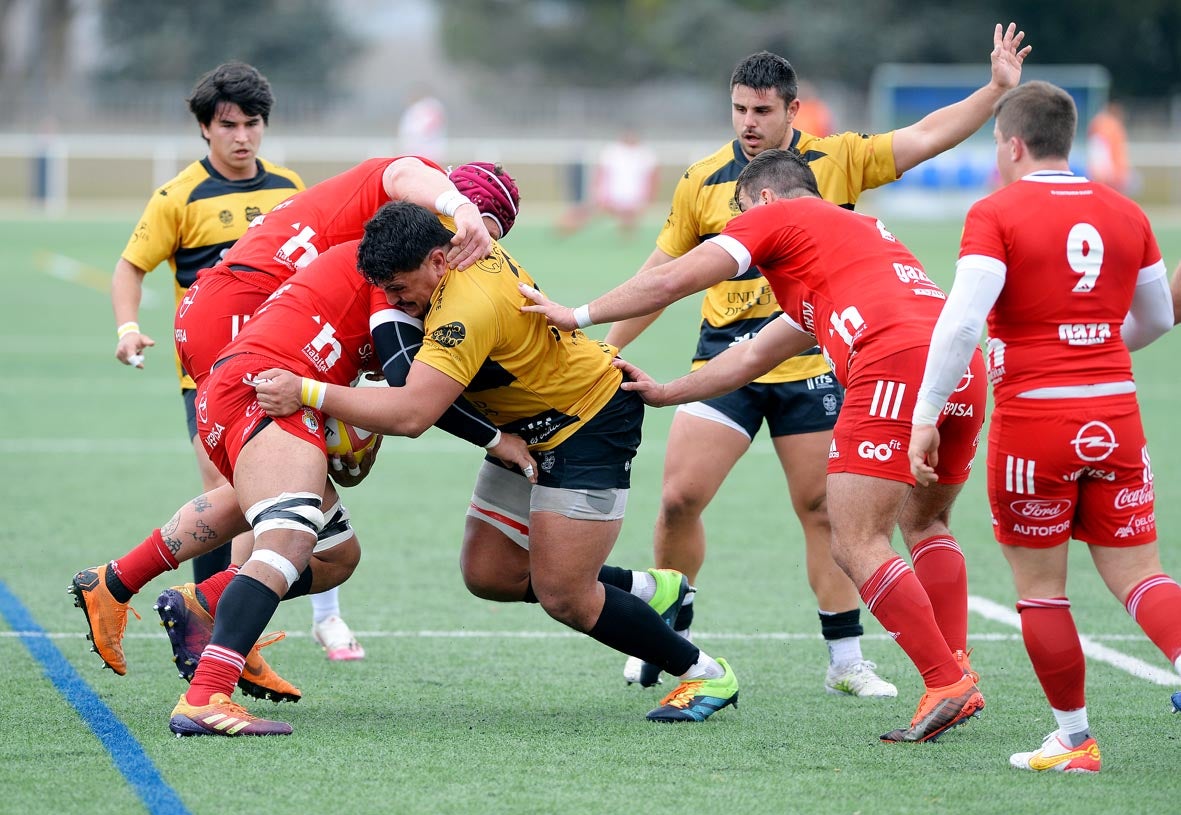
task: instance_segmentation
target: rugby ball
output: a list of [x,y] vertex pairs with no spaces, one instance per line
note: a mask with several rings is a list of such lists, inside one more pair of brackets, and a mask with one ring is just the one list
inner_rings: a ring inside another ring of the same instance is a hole
[[359,464],[362,459],[377,443],[379,435],[340,421],[330,416],[324,416],[326,450],[329,456],[344,456],[351,453]]

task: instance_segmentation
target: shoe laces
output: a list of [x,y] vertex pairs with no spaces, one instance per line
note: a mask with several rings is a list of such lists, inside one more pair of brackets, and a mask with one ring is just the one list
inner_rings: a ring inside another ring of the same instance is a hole
[[286,638],[286,631],[281,631],[265,635],[257,642],[253,650],[261,650]]
[[667,705],[683,709],[689,706],[700,688],[704,683],[706,679],[695,679],[681,682],[676,688],[661,700],[661,705]]

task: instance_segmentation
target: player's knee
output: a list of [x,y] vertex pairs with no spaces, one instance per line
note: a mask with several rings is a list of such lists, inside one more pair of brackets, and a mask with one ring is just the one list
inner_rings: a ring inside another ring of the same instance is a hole
[[692,487],[671,482],[666,482],[662,491],[660,513],[664,520],[671,523],[690,521],[697,519],[703,512],[709,501],[709,497]]

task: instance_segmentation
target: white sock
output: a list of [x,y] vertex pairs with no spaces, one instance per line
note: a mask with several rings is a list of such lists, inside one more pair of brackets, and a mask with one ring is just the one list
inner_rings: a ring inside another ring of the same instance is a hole
[[721,678],[726,673],[718,662],[703,651],[700,651],[698,660],[691,666],[685,674],[681,675],[680,679],[684,680]]
[[632,586],[629,592],[645,602],[651,601],[656,592],[656,581],[655,577],[646,571],[632,571]]
[[317,624],[332,616],[340,616],[339,597],[339,586],[323,592],[309,595],[311,601],[313,614],[313,623]]
[[[1089,725],[1086,706],[1076,710],[1064,711],[1055,708],[1051,708],[1058,725],[1061,737],[1071,747],[1077,747],[1089,734]],[[1073,737],[1082,737],[1075,739]]]
[[830,655],[830,665],[841,666],[862,661],[863,657],[860,643],[861,637],[846,637],[838,639],[826,641]]
[[1173,663],[1176,671],[1181,675],[1181,655]]

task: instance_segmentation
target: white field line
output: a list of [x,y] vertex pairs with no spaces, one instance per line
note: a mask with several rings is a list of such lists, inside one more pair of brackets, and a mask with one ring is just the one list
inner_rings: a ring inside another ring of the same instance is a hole
[[[1083,650],[1087,657],[1109,664],[1134,676],[1167,687],[1175,687],[1181,682],[1181,678],[1175,672],[1164,670],[1110,648],[1099,643],[1098,639],[1110,639],[1105,637],[1079,635]],[[1001,623],[1020,630],[1021,626],[1019,615],[1015,610],[978,596],[969,595],[969,609],[991,621]],[[1140,637],[1128,637],[1135,640]],[[979,639],[973,635],[972,639]]]
[[[36,256],[35,261],[40,271],[52,277],[103,293],[110,292],[111,272],[107,271],[58,253],[42,252]],[[152,310],[159,299],[155,292],[145,287],[142,293],[141,306]]]

